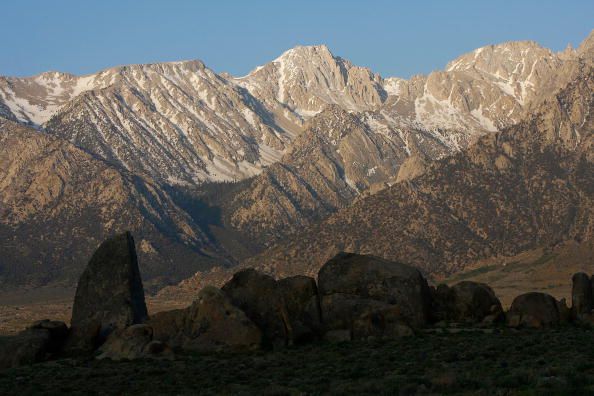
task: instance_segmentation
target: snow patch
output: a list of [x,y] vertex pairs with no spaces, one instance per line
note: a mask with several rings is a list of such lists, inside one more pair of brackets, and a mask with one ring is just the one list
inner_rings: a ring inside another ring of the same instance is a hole
[[313,117],[321,112],[323,110],[308,110],[296,108],[294,111],[300,116],[305,119]]
[[251,125],[255,127],[259,126],[258,125],[258,122],[257,122],[255,113],[250,109],[246,107],[242,109],[242,113],[244,117],[248,122]]
[[487,131],[494,132],[498,130],[496,126],[494,125],[493,121],[484,115],[482,110],[482,106],[477,109],[473,109],[471,112],[472,115]]
[[384,85],[383,87],[386,92],[391,96],[399,96],[401,91],[401,89],[400,84],[404,81],[398,78],[388,78],[384,80]]

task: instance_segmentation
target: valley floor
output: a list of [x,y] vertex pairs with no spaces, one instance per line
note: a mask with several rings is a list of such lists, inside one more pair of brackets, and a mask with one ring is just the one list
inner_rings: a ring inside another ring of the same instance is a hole
[[271,395],[314,394],[476,394],[493,395],[594,394],[594,331],[575,327],[563,327],[555,329],[518,331],[503,329],[488,333],[476,331],[463,331],[455,333],[427,333],[394,341],[374,341],[331,344],[323,343],[271,352],[258,352],[234,354],[180,355],[173,361],[139,361],[127,362],[64,360],[0,371],[0,394],[246,394]]
[[[22,294],[17,296],[12,296],[0,293],[0,336],[7,336],[14,335],[23,330],[35,321],[51,318],[51,319],[70,323],[73,300],[73,293],[67,297],[63,296],[52,296],[48,297],[44,300],[40,300],[37,295],[31,298],[27,295]],[[193,302],[190,300],[184,300],[182,299],[176,300],[156,298],[147,295],[146,300],[147,308],[150,315],[158,312],[187,307]]]

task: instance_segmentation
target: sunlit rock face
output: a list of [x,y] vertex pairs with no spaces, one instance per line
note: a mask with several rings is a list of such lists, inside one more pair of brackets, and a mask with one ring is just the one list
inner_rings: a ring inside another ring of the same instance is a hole
[[[577,49],[554,53],[532,42],[513,42],[480,48],[451,61],[444,70],[406,79],[381,76],[331,53],[326,46],[296,47],[241,78],[214,72],[199,61],[120,66],[81,77],[52,71],[28,78],[0,77],[0,109],[2,149],[0,153],[0,230],[5,239],[1,276],[9,282],[48,282],[60,278],[75,279],[99,240],[128,228],[136,234],[142,272],[162,285],[214,264],[229,266],[258,251],[291,237],[343,210],[354,210],[383,190],[399,191],[384,209],[403,206],[402,220],[416,212],[403,209],[425,191],[410,187],[441,160],[479,143],[480,151],[469,150],[473,163],[489,164],[495,172],[517,172],[517,142],[505,142],[496,153],[484,151],[489,144],[499,147],[498,133],[546,109],[536,126],[522,128],[541,131],[548,138],[561,137],[560,149],[588,152],[579,107],[572,107],[571,122],[559,123],[567,110],[543,107],[543,101],[576,78],[585,65],[592,64],[592,35]],[[407,238],[434,228],[423,226],[423,217],[432,212],[432,194],[424,212],[396,227],[409,228]],[[223,194],[211,194],[206,205],[202,200],[207,183],[242,181]],[[332,245],[315,254],[321,261],[341,247]],[[463,239],[469,229],[483,239],[485,233],[473,224],[460,230]],[[378,238],[370,248],[389,251],[388,242]],[[339,244],[361,248],[366,246],[354,238]],[[476,251],[495,250],[482,246],[468,250],[467,257],[477,257]],[[177,193],[182,189],[200,193],[190,199]],[[482,185],[498,178],[472,179],[465,180]],[[450,179],[435,176],[434,183],[449,183]],[[213,210],[206,218],[199,212],[206,207]],[[566,96],[567,106],[580,100]],[[454,268],[463,264],[453,255]],[[378,225],[390,222],[382,215]],[[236,245],[249,248],[237,253]]]

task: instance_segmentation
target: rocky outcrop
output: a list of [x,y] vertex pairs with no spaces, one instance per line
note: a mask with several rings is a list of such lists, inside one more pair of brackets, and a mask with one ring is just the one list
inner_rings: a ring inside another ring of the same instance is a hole
[[62,322],[44,320],[36,322],[31,326],[20,333],[8,342],[0,344],[0,369],[36,363],[49,359],[57,355],[60,351],[65,341],[68,334],[68,327]]
[[322,334],[322,322],[320,302],[316,281],[312,278],[298,275],[293,277],[285,278],[278,281],[278,287],[283,297],[291,331],[291,343],[298,344],[311,341],[316,339]]
[[561,323],[562,316],[559,302],[553,297],[545,293],[531,292],[519,296],[515,298],[507,314],[507,325],[511,327],[523,327],[540,328],[546,326],[557,325]]
[[[483,329],[503,325],[505,319],[507,326],[517,328],[539,328],[558,325],[572,321],[571,311],[564,299],[558,301],[548,294],[533,292],[517,296],[508,312],[504,313],[501,302],[488,284],[469,281],[462,281],[452,286],[440,285],[436,288],[429,287],[425,279],[418,270],[409,266],[375,257],[348,253],[340,253],[325,264],[318,273],[318,286],[311,277],[297,276],[281,279],[276,284],[282,295],[282,306],[272,305],[288,316],[285,325],[292,337],[288,340],[293,343],[312,341],[312,335],[331,341],[346,341],[356,339],[370,339],[393,338],[414,335],[417,329],[435,326],[435,331],[451,330],[460,331],[460,326]],[[242,296],[254,306],[259,299],[252,297],[260,290],[268,290],[263,295],[274,295],[274,279],[251,269],[239,271],[234,278],[235,288],[243,284]],[[274,315],[256,315],[254,308],[250,308],[254,317],[259,317],[259,327],[264,328],[277,324],[278,317]],[[576,291],[582,287],[586,289],[591,279],[584,275],[576,274],[573,282],[582,281],[580,287],[574,287],[574,294],[583,296]],[[163,313],[163,323],[175,323],[178,313]],[[578,319],[584,323],[594,323],[591,314],[584,314]],[[305,338],[299,338],[300,330],[305,328]],[[271,309],[269,305],[258,309],[263,312]],[[574,299],[579,306],[582,300]],[[248,286],[256,289],[248,292]],[[321,331],[314,330],[319,324]]]
[[174,348],[196,351],[211,351],[227,349],[253,349],[259,347],[262,340],[262,334],[260,330],[246,315],[243,311],[233,305],[225,293],[219,289],[211,286],[207,286],[199,292],[197,298],[190,307],[182,310],[167,311],[158,313],[152,316],[148,322],[154,332],[154,339],[162,341]]
[[138,265],[134,241],[130,233],[126,232],[104,241],[92,256],[78,283],[73,306],[71,324],[72,329],[71,342],[78,347],[86,347],[90,350],[102,343],[113,330],[144,322],[148,317],[144,296],[144,291]]
[[253,269],[246,269],[235,273],[231,279],[221,288],[229,297],[233,305],[242,310],[262,331],[262,344],[266,347],[279,347],[287,345],[292,336],[289,317],[282,294],[275,279]]
[[[239,270],[222,288],[222,293],[262,331],[261,343],[265,348],[304,343],[324,337],[329,340],[344,339],[390,338],[413,334],[412,328],[419,328],[430,323],[431,294],[427,282],[418,270],[400,263],[391,262],[371,256],[341,253],[327,263],[319,272],[317,285],[313,278],[302,276],[289,277],[278,280],[252,269]],[[179,335],[187,334],[189,316],[188,309],[158,313],[148,321],[155,331],[155,338],[166,342],[173,346],[185,349],[187,344],[179,341]],[[237,324],[225,323],[224,318],[215,315],[212,319],[189,319],[197,325],[194,331],[197,343],[208,338],[208,332],[218,326],[229,329],[224,338],[228,339],[244,333]],[[201,331],[198,327],[206,322],[211,323]],[[207,286],[200,294],[208,290],[219,290]]]
[[159,341],[153,340],[153,331],[151,327],[145,324],[136,324],[125,328],[116,330],[109,336],[104,344],[99,349],[97,359],[108,359],[117,361],[122,360],[131,360],[151,358],[170,359],[174,357],[173,351],[165,344]]
[[184,308],[158,312],[150,316],[149,320],[146,323],[152,327],[154,339],[159,340],[166,343],[174,348],[180,347],[183,343],[183,339],[187,337],[190,339],[197,337],[197,335],[186,334],[188,308]]
[[400,312],[396,307],[384,307],[361,315],[352,322],[351,338],[355,340],[386,339],[394,339],[414,335],[414,330],[408,325],[403,322],[401,316]]
[[429,322],[430,291],[426,281],[418,270],[400,263],[387,261],[373,256],[366,256],[347,253],[340,253],[324,265],[320,270],[318,276],[318,285],[321,302],[322,316],[326,332],[349,331],[353,337],[358,335],[353,332],[358,320],[366,323],[375,322],[378,326],[357,325],[359,329],[358,336],[363,337],[367,333],[361,329],[369,328],[370,336],[376,333],[390,332],[390,326],[401,324],[416,327],[422,326]]
[[[63,322],[39,321],[8,342],[0,345],[0,368],[44,361],[64,353],[73,357],[87,356],[94,351],[96,359],[129,360],[153,358],[173,359],[173,350],[203,352],[249,350],[307,343],[321,339],[332,342],[337,341],[391,339],[413,336],[421,331],[445,333],[466,330],[492,333],[503,317],[502,307],[497,297],[487,284],[465,281],[451,286],[429,287],[419,270],[409,266],[375,257],[342,252],[330,260],[319,270],[318,285],[313,278],[298,276],[278,280],[252,269],[241,270],[221,289],[206,285],[199,293],[195,301],[188,308],[157,313],[145,323],[133,323],[146,318],[146,309],[130,303],[141,297],[131,284],[142,290],[135,260],[131,235],[123,234],[105,242],[93,257],[77,291],[71,335]],[[546,293],[530,292],[516,297],[505,317],[507,326],[514,328],[542,328],[570,322],[572,318],[564,300],[559,301]],[[583,306],[583,291],[588,289],[590,278],[583,273],[573,276],[575,312],[579,312]],[[591,314],[585,313],[577,319],[582,323],[594,324]],[[113,292],[111,297],[96,292],[106,288]],[[107,283],[103,277],[108,269],[113,276]],[[84,294],[90,282],[95,285],[94,291]],[[106,340],[98,349],[96,341],[106,336]],[[81,334],[81,329],[94,331]],[[96,309],[89,309],[93,301]],[[72,348],[82,345],[87,349]]]
[[489,323],[495,322],[501,319],[503,315],[503,311],[501,303],[491,288],[486,284],[469,281],[464,281],[456,284],[451,287],[444,285],[440,285],[433,291],[433,315],[435,320],[444,320],[462,322],[479,323],[485,321]]

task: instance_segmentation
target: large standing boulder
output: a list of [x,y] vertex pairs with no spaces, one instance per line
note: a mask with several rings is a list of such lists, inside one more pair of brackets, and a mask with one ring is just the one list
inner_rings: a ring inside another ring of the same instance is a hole
[[486,284],[469,281],[462,281],[451,287],[444,285],[439,285],[433,294],[434,319],[439,320],[446,320],[475,323],[480,322],[487,321],[491,323],[498,320],[502,317],[503,313],[502,305],[491,288]]
[[92,350],[101,344],[113,330],[144,322],[148,316],[134,242],[131,234],[127,232],[104,241],[93,255],[80,278],[75,295],[71,322],[72,334],[68,344],[70,349]]
[[510,308],[507,314],[507,324],[511,327],[525,327],[540,328],[544,326],[558,325],[561,321],[560,304],[555,298],[548,294],[537,292],[530,292],[518,296],[514,299]]
[[282,279],[278,281],[278,286],[283,296],[292,332],[292,343],[300,343],[310,341],[319,337],[322,331],[320,302],[316,283],[313,278],[301,275],[291,277]]
[[[380,329],[389,329],[392,323],[414,327],[424,326],[429,319],[431,300],[431,293],[426,281],[417,269],[403,264],[382,259],[377,257],[347,253],[339,253],[321,268],[318,275],[318,287],[321,299],[322,317],[325,328],[332,334],[338,331],[351,331],[351,337],[355,337],[354,326],[357,321],[375,320]],[[359,331],[359,339],[367,336]],[[357,325],[359,330],[368,327]],[[377,333],[376,329],[371,333]]]
[[60,351],[68,334],[68,329],[65,323],[56,321],[43,320],[37,322],[0,346],[0,368],[16,367],[17,366],[31,364],[43,361],[53,357]]
[[253,349],[259,347],[262,337],[262,333],[258,328],[246,315],[243,311],[233,305],[224,292],[217,288],[210,286],[206,286],[199,293],[192,305],[186,309],[162,312],[153,315],[147,323],[153,328],[153,339],[165,342],[175,348],[200,351],[212,351],[224,349]]
[[579,318],[582,314],[588,314],[592,311],[593,305],[592,287],[590,277],[584,273],[575,273],[572,278],[572,312],[575,318]]
[[229,297],[234,305],[239,308],[261,329],[263,336],[262,343],[264,347],[279,347],[287,345],[292,337],[292,331],[290,327],[290,323],[283,296],[275,279],[265,274],[250,268],[239,271],[221,288]]

